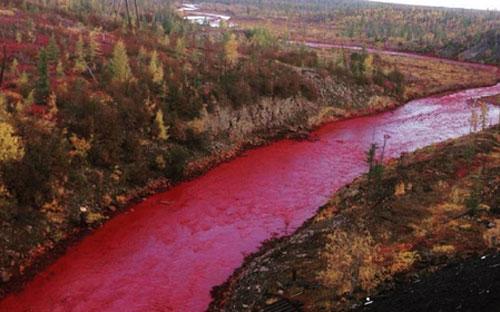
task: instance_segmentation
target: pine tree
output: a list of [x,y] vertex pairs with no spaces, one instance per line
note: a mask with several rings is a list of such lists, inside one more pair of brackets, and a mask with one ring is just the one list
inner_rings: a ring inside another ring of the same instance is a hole
[[43,48],[39,54],[38,63],[38,78],[36,82],[35,89],[35,100],[37,104],[45,104],[50,92],[50,87],[48,71],[47,56],[46,52]]
[[368,54],[364,61],[364,66],[366,71],[366,75],[370,78],[372,77],[374,70],[374,58],[372,54]]
[[176,50],[177,55],[182,56],[185,52],[185,50],[186,48],[184,39],[181,37],[180,36],[177,40],[176,45],[175,52]]
[[162,141],[167,141],[169,137],[168,132],[168,127],[165,126],[163,113],[161,109],[159,109],[156,114],[155,119],[155,123],[154,123],[156,130],[157,134],[156,134],[158,139]]
[[86,69],[85,53],[84,48],[84,44],[83,37],[80,35],[75,47],[75,52],[76,58],[74,68],[75,71],[79,73],[83,73]]
[[115,46],[113,50],[112,59],[110,64],[110,68],[113,75],[113,81],[119,82],[123,83],[128,81],[132,78],[132,74],[126,49],[123,41],[118,41]]
[[89,36],[88,55],[89,62],[94,62],[96,57],[99,55],[100,51],[100,45],[98,41],[97,40],[97,33],[96,31],[92,31]]
[[24,152],[21,140],[15,134],[14,128],[6,122],[0,122],[0,163],[9,160],[13,160],[22,158]]
[[153,82],[157,84],[161,84],[163,83],[164,75],[163,65],[162,64],[158,57],[158,53],[154,50],[151,54],[151,58],[149,66],[149,72],[152,77]]
[[481,115],[480,113],[481,126],[482,130],[486,129],[488,126],[488,110],[489,112],[488,106],[485,101],[480,101],[480,107]]
[[53,33],[51,37],[50,37],[48,45],[46,49],[47,53],[47,58],[49,62],[55,62],[58,60],[60,52],[59,47],[56,41],[54,34]]
[[477,131],[478,123],[478,116],[476,111],[474,107],[471,111],[470,124],[470,131],[473,132]]
[[238,43],[234,34],[229,34],[226,39],[224,45],[224,50],[225,58],[230,65],[234,65],[237,61],[239,56],[238,49]]

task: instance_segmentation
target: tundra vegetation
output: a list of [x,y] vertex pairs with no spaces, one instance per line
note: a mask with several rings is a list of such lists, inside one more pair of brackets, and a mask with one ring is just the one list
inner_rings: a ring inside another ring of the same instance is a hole
[[[262,100],[302,99],[311,103],[325,102],[324,83],[339,89],[327,98],[330,111],[342,110],[340,117],[392,107],[416,96],[472,85],[491,84],[496,81],[496,73],[458,65],[406,60],[360,52],[317,51],[290,44],[278,38],[274,32],[259,26],[246,29],[214,29],[186,22],[175,12],[168,1],[150,0],[133,1],[95,0],[6,0],[0,4],[0,227],[0,242],[3,252],[0,256],[1,286],[29,270],[35,259],[81,230],[98,226],[132,200],[197,173],[194,163],[199,160],[206,167],[214,163],[204,159],[224,153],[220,146],[235,148],[247,142],[228,142],[228,133],[214,135],[204,128],[203,117],[226,109],[236,111],[255,106]],[[431,75],[439,65],[439,77]]]
[[426,7],[414,7],[402,5],[386,4],[357,0],[352,1],[342,0],[273,0],[269,1],[253,0],[202,0],[193,2],[199,3],[205,8],[231,15],[235,23],[244,27],[266,24],[273,33],[287,39],[363,45],[435,54],[443,57],[495,64],[500,64],[500,12],[458,9],[450,9]]

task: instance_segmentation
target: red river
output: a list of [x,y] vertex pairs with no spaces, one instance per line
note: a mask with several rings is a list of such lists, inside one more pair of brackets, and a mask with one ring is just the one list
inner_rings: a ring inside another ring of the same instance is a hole
[[[385,154],[390,157],[437,142],[469,133],[471,109],[467,99],[500,93],[500,83],[495,86],[468,90],[447,95],[412,101],[394,111],[327,124],[312,134],[319,139],[313,142],[283,140],[268,146],[251,150],[233,161],[220,165],[201,177],[149,198],[129,211],[116,217],[75,246],[27,285],[22,292],[8,296],[0,304],[0,311],[12,312],[21,311],[51,312],[64,311],[166,311],[199,312],[205,310],[210,300],[210,288],[221,283],[242,263],[244,255],[255,251],[263,240],[294,230],[324,204],[332,193],[367,170],[364,160],[364,153],[372,141],[381,143],[385,134],[390,135]],[[500,108],[491,106],[489,113],[491,123],[498,123]]]

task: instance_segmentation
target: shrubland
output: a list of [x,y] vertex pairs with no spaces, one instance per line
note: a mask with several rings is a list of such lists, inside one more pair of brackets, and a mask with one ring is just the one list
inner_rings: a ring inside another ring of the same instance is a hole
[[284,38],[296,40],[363,45],[391,49],[404,50],[436,55],[449,58],[496,64],[500,64],[500,13],[496,11],[487,11],[422,7],[377,3],[366,1],[314,1],[298,0],[290,1],[278,0],[274,1],[242,0],[229,1],[221,0],[196,1],[206,8],[231,14],[234,18],[234,22],[245,28],[265,24],[276,34]]

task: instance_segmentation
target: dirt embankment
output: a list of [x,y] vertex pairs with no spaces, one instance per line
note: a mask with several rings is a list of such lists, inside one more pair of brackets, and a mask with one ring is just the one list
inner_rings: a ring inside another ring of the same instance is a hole
[[500,226],[499,202],[500,194],[500,134],[497,128],[437,145],[428,147],[390,162],[381,175],[363,176],[341,190],[312,218],[291,236],[267,242],[257,253],[248,257],[242,267],[224,284],[213,291],[214,300],[208,311],[259,311],[283,299],[301,305],[304,311],[314,311],[349,310],[363,305],[366,299],[392,287],[394,282],[427,275],[445,264],[499,248]]

